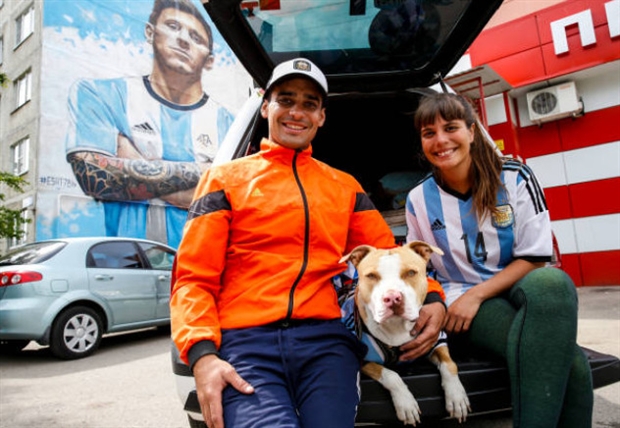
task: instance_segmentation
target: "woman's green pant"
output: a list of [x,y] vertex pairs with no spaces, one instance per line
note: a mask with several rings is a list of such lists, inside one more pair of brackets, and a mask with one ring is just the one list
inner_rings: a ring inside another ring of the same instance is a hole
[[592,428],[593,390],[590,367],[586,356],[576,343],[578,301],[575,287],[569,276],[557,268],[540,268],[531,272],[513,286],[508,294],[485,301],[474,319],[468,334],[470,342],[501,356],[506,359],[510,373],[514,428]]

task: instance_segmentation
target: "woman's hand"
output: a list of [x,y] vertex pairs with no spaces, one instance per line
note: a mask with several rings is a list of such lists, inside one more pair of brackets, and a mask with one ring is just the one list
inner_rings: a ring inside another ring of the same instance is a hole
[[499,295],[507,291],[519,280],[532,270],[544,266],[544,263],[540,262],[533,263],[522,259],[515,259],[501,271],[492,277],[481,283],[471,288],[451,304],[448,309],[444,322],[443,328],[448,333],[458,333],[468,331],[474,318],[483,302],[488,299]]
[[471,325],[472,320],[476,315],[484,299],[473,293],[471,288],[469,291],[465,293],[453,302],[448,309],[444,322],[444,330],[448,333],[459,333],[468,331]]

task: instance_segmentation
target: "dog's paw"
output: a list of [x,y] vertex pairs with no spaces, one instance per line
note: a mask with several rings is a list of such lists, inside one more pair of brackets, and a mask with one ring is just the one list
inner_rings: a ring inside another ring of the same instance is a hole
[[446,409],[450,416],[450,417],[455,418],[461,423],[465,421],[468,414],[471,410],[470,403],[466,392],[458,377],[454,377],[448,382],[444,383]]
[[409,390],[407,389],[398,393],[392,394],[392,398],[396,413],[398,419],[406,425],[411,425],[416,426],[416,424],[420,422],[421,411],[417,402]]
[[418,404],[413,395],[399,375],[395,372],[386,368],[382,368],[382,374],[379,381],[390,393],[396,413],[398,419],[406,425],[415,425],[420,422],[420,418],[421,412]]

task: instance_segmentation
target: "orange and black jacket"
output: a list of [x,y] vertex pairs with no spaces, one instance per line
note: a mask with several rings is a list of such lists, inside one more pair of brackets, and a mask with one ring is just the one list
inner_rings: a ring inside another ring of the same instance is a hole
[[196,190],[177,255],[171,299],[172,336],[182,359],[191,366],[202,356],[218,351],[221,341],[221,329],[254,327],[281,321],[311,319],[324,320],[340,318],[341,314],[332,278],[347,267],[338,260],[358,245],[367,244],[380,248],[395,247],[393,234],[360,185],[354,178],[311,157],[312,147],[298,152],[264,139],[259,153],[210,168],[203,176]]

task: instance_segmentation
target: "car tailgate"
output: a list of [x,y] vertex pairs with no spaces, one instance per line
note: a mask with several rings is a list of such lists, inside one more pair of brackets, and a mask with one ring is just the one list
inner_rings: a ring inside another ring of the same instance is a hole
[[[488,358],[484,360],[471,358],[460,359],[455,358],[459,367],[459,376],[468,394],[473,414],[506,410],[511,408],[508,370],[504,362],[500,359]],[[441,379],[437,370],[430,362],[420,361],[399,372],[417,400],[424,418],[441,418],[449,416],[445,411],[444,394],[441,385]],[[362,378],[362,401],[358,409],[357,423],[398,423],[389,394],[378,382],[368,378]],[[620,359],[615,356],[601,353],[588,348],[582,347],[588,357],[591,366],[594,389],[600,388],[620,381]]]

